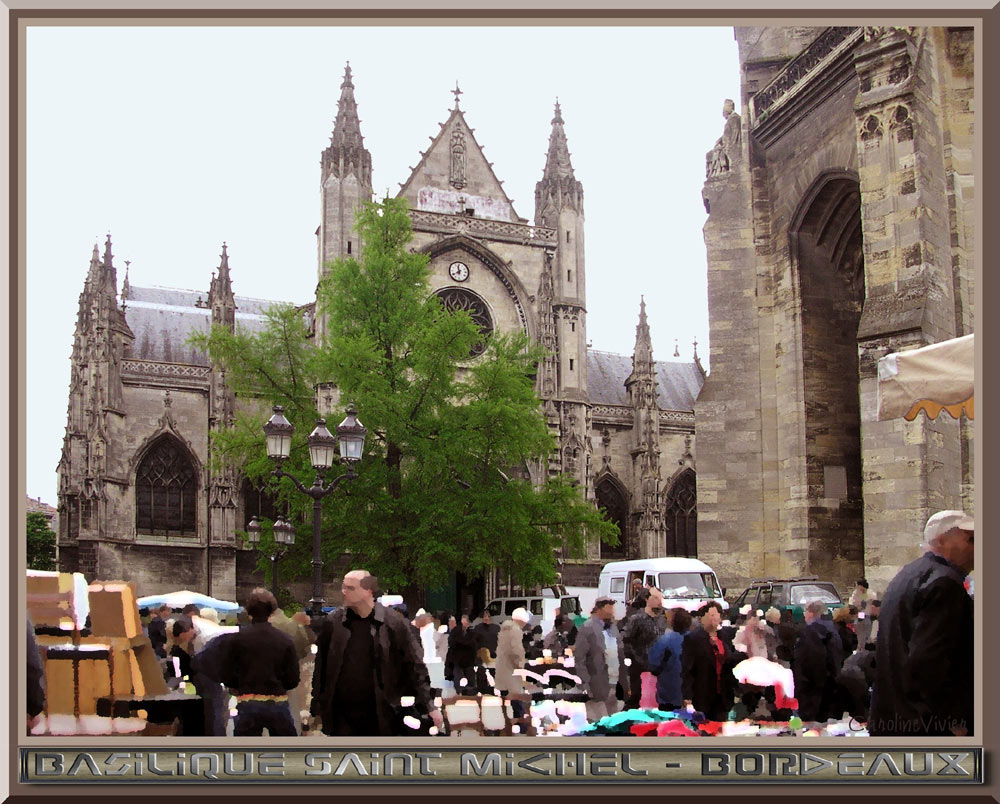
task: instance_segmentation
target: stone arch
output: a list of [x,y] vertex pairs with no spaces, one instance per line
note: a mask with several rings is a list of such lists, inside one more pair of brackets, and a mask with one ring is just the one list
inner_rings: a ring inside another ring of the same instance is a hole
[[197,536],[199,490],[201,486],[198,462],[193,454],[181,440],[169,433],[162,433],[146,446],[136,464],[133,485],[135,493],[135,524],[137,533],[153,535]]
[[493,251],[478,241],[464,234],[444,238],[428,245],[421,250],[432,260],[438,256],[452,250],[464,250],[476,258],[498,279],[505,289],[515,308],[522,328],[533,340],[537,338],[537,328],[530,302],[531,296],[509,264]]
[[665,556],[676,556],[697,557],[697,507],[696,474],[691,468],[684,468],[675,475],[664,498]]
[[595,481],[594,485],[596,505],[605,511],[605,518],[617,524],[620,530],[619,543],[616,547],[601,542],[600,546],[600,559],[625,559],[628,555],[629,531],[629,495],[623,484],[612,472],[608,471],[601,474]]
[[866,285],[860,190],[856,173],[838,170],[822,173],[807,190],[793,218],[790,233],[794,283],[798,292],[797,320],[801,353],[800,382],[803,410],[808,551],[808,571],[827,577],[841,577],[845,564],[861,563],[863,552],[863,518],[858,345],[857,338]]

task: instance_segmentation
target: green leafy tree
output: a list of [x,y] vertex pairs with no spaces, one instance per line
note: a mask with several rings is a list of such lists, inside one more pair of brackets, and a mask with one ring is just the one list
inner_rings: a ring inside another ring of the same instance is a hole
[[[470,360],[471,351],[484,337],[467,313],[447,310],[430,291],[427,256],[407,250],[413,233],[404,200],[390,199],[364,206],[357,219],[363,247],[362,260],[344,259],[332,264],[318,291],[317,309],[327,316],[327,342],[315,348],[309,346],[301,313],[289,307],[270,310],[266,329],[256,336],[217,329],[193,339],[221,365],[240,396],[261,400],[261,409],[241,413],[235,427],[214,437],[213,448],[217,460],[233,462],[251,477],[263,480],[270,471],[261,429],[269,404],[283,404],[296,430],[288,469],[304,481],[313,477],[304,440],[315,424],[314,384],[334,381],[344,402],[354,402],[369,433],[357,478],[324,500],[324,548],[328,559],[350,551],[354,563],[378,575],[386,587],[442,586],[454,570],[473,578],[498,566],[527,586],[555,579],[554,548],[580,557],[590,536],[616,544],[618,529],[588,503],[568,477],[543,478],[535,484],[520,476],[528,466],[544,467],[555,445],[534,390],[534,371],[543,352],[523,334],[495,334],[487,338],[484,353]],[[282,565],[287,578],[294,560],[307,575],[311,538],[311,502],[283,479],[276,487],[279,506],[303,513],[294,550]]]
[[26,556],[28,569],[51,571],[56,570],[56,535],[50,528],[44,514],[37,512],[27,513],[26,520]]

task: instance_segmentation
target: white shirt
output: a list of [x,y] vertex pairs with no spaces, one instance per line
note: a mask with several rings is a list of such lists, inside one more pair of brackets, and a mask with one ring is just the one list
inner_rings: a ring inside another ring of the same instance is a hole
[[613,689],[618,680],[619,674],[619,664],[618,641],[612,633],[610,629],[605,629],[603,633],[605,644],[606,661],[608,669],[608,674],[610,685]]
[[437,658],[435,642],[435,629],[433,621],[420,628],[420,638],[423,649],[425,661],[433,660]]

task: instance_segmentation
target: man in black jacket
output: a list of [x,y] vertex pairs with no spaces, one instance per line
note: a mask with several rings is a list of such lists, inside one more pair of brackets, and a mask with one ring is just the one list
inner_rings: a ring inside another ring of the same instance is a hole
[[659,589],[649,587],[645,608],[633,613],[625,622],[622,635],[625,656],[629,661],[629,680],[630,694],[624,705],[625,709],[639,709],[642,691],[641,674],[649,671],[648,654],[650,648],[666,630],[666,620],[662,612],[663,596]]
[[261,736],[265,727],[270,736],[295,736],[296,732],[289,708],[287,692],[298,685],[300,679],[297,653],[292,639],[267,621],[278,605],[272,593],[262,588],[254,588],[244,606],[252,621],[226,640],[221,658],[219,676],[224,685],[236,691],[238,704],[234,727],[234,736]]
[[343,605],[323,621],[317,640],[317,651],[313,682],[313,713],[321,716],[323,733],[333,736],[395,736],[402,733],[401,700],[402,696],[413,696],[417,714],[429,715],[439,729],[443,728],[443,718],[431,700],[428,674],[416,640],[405,617],[377,602],[377,579],[364,570],[356,570],[346,574],[342,584]]
[[974,567],[974,519],[960,510],[946,510],[931,516],[924,529],[925,555],[902,568],[889,585],[882,599],[876,643],[875,679],[868,730],[872,736],[964,736],[973,734],[973,683],[974,679],[973,602],[964,587],[964,579]]
[[805,627],[795,645],[792,665],[798,710],[802,720],[821,722],[840,717],[843,713],[834,711],[839,703],[836,682],[843,660],[843,650],[839,636],[832,622],[821,618],[827,611],[827,605],[818,599],[807,602],[804,608]]

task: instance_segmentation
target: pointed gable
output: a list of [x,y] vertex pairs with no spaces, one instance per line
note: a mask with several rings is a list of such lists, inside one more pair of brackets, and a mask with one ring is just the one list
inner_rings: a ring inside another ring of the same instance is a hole
[[445,123],[398,194],[407,199],[411,209],[450,214],[465,214],[470,208],[476,217],[513,222],[521,221],[465,119],[457,103]]

